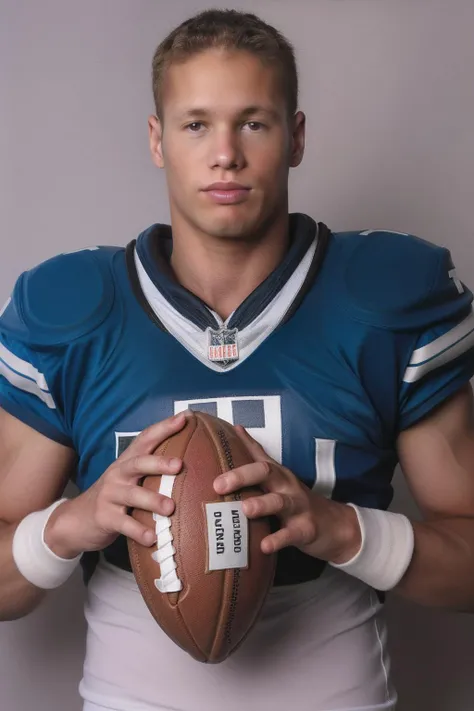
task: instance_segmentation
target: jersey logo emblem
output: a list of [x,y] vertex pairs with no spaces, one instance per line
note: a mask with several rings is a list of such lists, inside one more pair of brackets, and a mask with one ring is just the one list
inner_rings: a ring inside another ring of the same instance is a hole
[[223,327],[217,330],[208,329],[208,360],[219,363],[225,367],[231,363],[239,359],[238,336],[238,328],[230,329]]

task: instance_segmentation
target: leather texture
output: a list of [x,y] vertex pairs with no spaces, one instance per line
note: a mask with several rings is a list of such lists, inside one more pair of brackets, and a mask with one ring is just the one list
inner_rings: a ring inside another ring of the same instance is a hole
[[[257,620],[274,578],[276,556],[263,554],[260,547],[262,539],[271,532],[270,519],[248,520],[248,567],[208,571],[208,539],[205,503],[242,500],[260,493],[260,489],[250,488],[241,490],[235,494],[221,497],[214,492],[213,483],[218,475],[252,461],[250,455],[230,424],[205,413],[195,412],[189,418],[184,428],[164,442],[157,450],[157,454],[181,457],[184,463],[182,471],[175,479],[172,495],[176,505],[175,511],[170,518],[177,574],[183,585],[181,592],[163,593],[156,588],[154,581],[160,577],[160,565],[151,557],[157,546],[148,548],[128,539],[129,555],[136,580],[143,597],[152,615],[169,637],[198,661],[218,664],[228,657],[242,642]],[[151,528],[154,524],[152,513],[134,509],[132,516]],[[143,486],[157,491],[160,486],[160,476],[148,476],[143,481]]]

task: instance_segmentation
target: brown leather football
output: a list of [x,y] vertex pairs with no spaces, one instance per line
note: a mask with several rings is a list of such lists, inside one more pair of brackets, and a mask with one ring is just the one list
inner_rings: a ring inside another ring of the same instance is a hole
[[156,453],[179,457],[184,463],[182,471],[176,476],[146,476],[142,486],[159,491],[175,500],[175,509],[170,518],[136,509],[131,514],[139,521],[157,530],[157,545],[149,548],[128,539],[128,546],[133,572],[142,595],[152,615],[167,635],[199,662],[220,663],[240,645],[256,621],[273,581],[276,556],[262,553],[260,546],[262,539],[271,532],[269,518],[247,519],[242,512],[242,500],[262,492],[256,488],[246,488],[232,495],[220,496],[214,491],[213,483],[217,475],[253,461],[231,425],[213,416],[195,411],[189,417],[183,429],[163,442]]

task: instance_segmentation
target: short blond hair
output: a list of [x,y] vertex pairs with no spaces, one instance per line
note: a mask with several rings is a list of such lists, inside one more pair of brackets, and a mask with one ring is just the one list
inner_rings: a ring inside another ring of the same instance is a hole
[[171,64],[184,62],[192,56],[209,49],[243,50],[253,54],[269,65],[279,67],[282,85],[290,118],[295,115],[298,105],[298,74],[294,50],[290,42],[277,30],[253,14],[234,10],[209,9],[187,20],[177,27],[160,43],[154,55],[152,65],[152,84],[156,113],[159,119],[163,121],[163,81],[166,70]]

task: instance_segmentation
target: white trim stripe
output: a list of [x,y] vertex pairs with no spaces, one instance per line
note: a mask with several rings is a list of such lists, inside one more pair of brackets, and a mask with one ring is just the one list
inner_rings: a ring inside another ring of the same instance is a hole
[[455,359],[470,349],[474,347],[474,328],[467,336],[439,354],[431,359],[417,366],[408,366],[404,375],[403,381],[407,383],[412,383],[417,381],[424,377],[429,372],[438,368]]
[[430,343],[415,350],[412,355],[409,365],[411,366],[418,365],[438,355],[451,347],[466,336],[470,334],[474,328],[474,309],[471,314],[453,328]]
[[[318,235],[308,248],[306,253],[291,276],[269,304],[253,321],[238,333],[239,343],[239,358],[224,369],[218,364],[208,359],[208,331],[203,331],[172,306],[151,280],[135,249],[134,258],[141,289],[151,308],[172,336],[182,344],[193,356],[210,369],[219,372],[228,372],[239,366],[276,328],[284,318],[302,287],[312,263],[318,245]],[[224,322],[215,314],[220,325],[226,325],[230,317]]]
[[315,456],[316,472],[316,479],[312,490],[327,498],[331,498],[333,493],[336,481],[335,457],[336,441],[331,440],[315,438],[316,450]]
[[40,389],[47,392],[49,391],[44,375],[36,369],[33,365],[17,356],[0,343],[0,360],[3,360],[8,367],[20,375],[35,382]]
[[33,394],[46,404],[51,409],[57,409],[50,393],[42,390],[35,381],[27,378],[11,369],[4,361],[0,359],[0,376],[2,376],[15,387],[25,392]]
[[141,433],[141,429],[140,431],[129,432],[115,431],[115,454],[116,460],[119,456],[119,450],[120,438],[123,437],[131,438],[135,438]]
[[408,233],[401,232],[392,230],[376,229],[370,229],[372,230],[368,230],[358,233],[362,236],[369,236],[370,234],[383,232],[381,233],[384,233],[393,234],[403,236],[408,236]]
[[11,302],[11,297],[9,297],[6,302],[0,310],[0,318],[2,317]]

